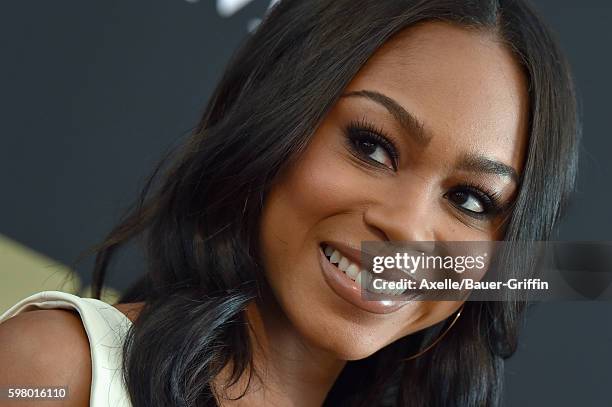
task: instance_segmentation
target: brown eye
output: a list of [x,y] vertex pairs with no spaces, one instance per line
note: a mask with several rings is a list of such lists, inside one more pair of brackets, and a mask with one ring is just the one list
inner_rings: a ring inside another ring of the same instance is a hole
[[456,207],[472,216],[479,218],[484,218],[491,217],[503,211],[503,206],[500,200],[499,193],[491,191],[486,185],[474,184],[461,184],[445,194],[444,197],[453,203]]
[[369,155],[373,154],[376,152],[377,146],[376,144],[370,141],[362,140],[357,140],[355,143],[362,151],[364,154]]
[[392,169],[394,168],[393,161],[390,155],[385,148],[376,142],[371,141],[367,140],[355,140],[354,142],[357,148],[366,156],[370,159],[380,163]]
[[457,205],[471,212],[480,213],[485,212],[485,206],[478,197],[474,196],[474,194],[463,191],[457,191],[450,194],[450,200]]
[[381,130],[376,128],[364,119],[360,122],[351,122],[346,129],[346,133],[348,144],[355,154],[367,161],[382,165],[393,170],[397,170],[397,165],[399,158],[396,147],[384,134]]

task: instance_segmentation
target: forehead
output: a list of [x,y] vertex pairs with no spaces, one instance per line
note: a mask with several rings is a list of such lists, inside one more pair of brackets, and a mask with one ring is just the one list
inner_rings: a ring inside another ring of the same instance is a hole
[[347,87],[347,91],[366,89],[375,90],[395,99],[398,103],[424,123],[426,130],[433,135],[431,146],[437,146],[449,152],[470,149],[513,166],[521,173],[527,139],[528,107],[527,85],[523,72],[509,49],[490,34],[440,22],[427,22],[404,30],[387,42],[372,56]]

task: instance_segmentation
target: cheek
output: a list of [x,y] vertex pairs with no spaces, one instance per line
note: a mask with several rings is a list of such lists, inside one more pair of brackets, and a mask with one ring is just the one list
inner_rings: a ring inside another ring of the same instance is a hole
[[[332,215],[344,205],[339,202],[345,193],[338,193],[337,188],[342,185],[341,177],[330,177],[329,174],[339,170],[338,160],[334,150],[330,149],[323,134],[317,132],[307,149],[293,164],[288,166],[277,178],[266,196],[260,226],[263,258],[266,271],[270,284],[282,295],[286,284],[295,284],[305,275],[299,270],[315,252],[317,244],[318,226],[320,222]],[[298,283],[303,285],[304,281]]]
[[269,193],[266,204],[269,219],[268,226],[283,230],[283,235],[290,234],[295,237],[296,234],[305,233],[327,218],[336,214],[354,211],[360,199],[359,191],[366,190],[367,180],[351,160],[346,149],[342,144],[340,136],[334,134],[324,125],[300,158],[281,175]]

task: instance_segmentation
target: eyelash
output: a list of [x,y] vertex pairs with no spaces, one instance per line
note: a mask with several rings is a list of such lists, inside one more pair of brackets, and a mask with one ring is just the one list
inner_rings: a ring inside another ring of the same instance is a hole
[[359,158],[364,158],[370,163],[379,167],[384,165],[368,157],[364,157],[362,152],[356,147],[356,142],[364,142],[364,141],[379,145],[384,148],[391,158],[393,165],[393,170],[397,171],[397,164],[399,157],[398,150],[394,143],[390,139],[381,128],[378,128],[364,118],[359,121],[351,121],[346,128],[346,131],[350,147],[352,151],[359,155]]
[[[381,146],[391,158],[393,166],[393,170],[397,171],[399,156],[398,150],[396,146],[385,133],[382,129],[377,127],[363,117],[360,121],[352,120],[346,127],[346,134],[349,147],[358,158],[365,161],[369,164],[378,167],[382,166],[388,169],[388,167],[373,159],[364,155],[357,146],[356,142],[369,142]],[[476,218],[481,219],[490,218],[503,211],[503,206],[498,193],[490,190],[486,185],[475,182],[465,182],[458,185],[445,194],[445,196],[452,193],[463,192],[467,192],[475,196],[483,205],[484,212],[474,212],[457,205],[455,205],[458,209]]]
[[450,193],[463,192],[467,191],[477,197],[483,205],[483,212],[474,212],[456,205],[458,209],[476,218],[483,219],[490,218],[504,211],[504,207],[499,196],[501,193],[492,191],[485,185],[477,182],[465,182],[458,185],[445,194],[445,196]]

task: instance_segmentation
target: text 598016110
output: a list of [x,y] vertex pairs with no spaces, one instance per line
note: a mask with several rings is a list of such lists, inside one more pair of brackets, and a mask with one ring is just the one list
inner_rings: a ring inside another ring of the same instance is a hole
[[67,386],[21,386],[17,385],[15,386],[0,388],[0,400],[20,399],[25,400],[63,400],[68,398],[68,390]]

